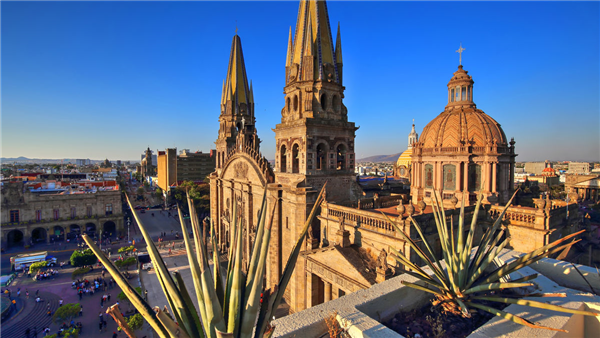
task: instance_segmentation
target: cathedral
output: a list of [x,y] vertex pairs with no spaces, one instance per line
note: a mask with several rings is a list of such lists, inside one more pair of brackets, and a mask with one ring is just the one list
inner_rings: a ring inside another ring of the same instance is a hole
[[[441,251],[431,206],[433,194],[437,192],[456,223],[463,195],[467,219],[472,218],[477,192],[484,194],[485,213],[480,214],[482,227],[476,231],[479,237],[493,215],[498,214],[512,195],[515,154],[514,141],[508,141],[499,123],[476,107],[473,98],[473,80],[460,63],[448,84],[448,103],[442,112],[423,128],[420,139],[413,125],[407,148],[395,166],[396,175],[410,180],[410,195],[394,194],[366,199],[355,175],[355,133],[358,128],[350,121],[344,101],[342,45],[339,23],[334,41],[330,26],[326,1],[301,0],[295,29],[289,32],[280,123],[275,126],[276,149],[274,169],[262,154],[255,124],[253,88],[245,68],[241,38],[236,34],[233,38],[226,78],[223,83],[220,108],[216,169],[210,176],[211,219],[218,228],[218,244],[224,251],[229,247],[234,209],[241,213],[245,255],[250,256],[262,195],[267,192],[267,210],[275,210],[267,268],[265,288],[278,283],[285,263],[322,186],[327,182],[326,199],[312,225],[285,295],[290,310],[295,312],[370,286],[404,271],[388,254],[393,247],[417,263],[421,263],[386,218],[392,218],[409,235],[415,232],[408,216],[415,218],[431,241],[437,254]],[[505,218],[509,232],[517,239],[510,244],[520,251],[546,244],[561,234],[566,207],[562,201],[545,201],[536,208],[511,207]]]

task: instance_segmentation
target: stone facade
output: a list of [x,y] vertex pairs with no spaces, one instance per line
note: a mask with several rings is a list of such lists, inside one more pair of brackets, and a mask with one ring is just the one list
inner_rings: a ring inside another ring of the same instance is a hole
[[419,141],[414,146],[412,160],[411,196],[415,204],[422,200],[429,205],[437,191],[447,205],[455,197],[460,201],[463,193],[468,193],[468,197],[465,201],[466,205],[473,205],[476,201],[476,196],[479,191],[483,192],[485,202],[494,203],[506,203],[510,199],[514,185],[513,181],[515,164],[514,139],[509,143],[500,125],[492,118],[477,108],[473,100],[473,79],[460,65],[448,84],[448,103],[444,111],[424,128]]
[[24,186],[22,182],[3,183],[0,204],[2,208],[1,221],[2,247],[27,244],[66,240],[68,233],[84,233],[95,234],[103,231],[114,236],[124,232],[121,192],[117,189],[84,193],[52,193],[32,192]]
[[590,164],[586,162],[570,162],[568,168],[568,172],[571,174],[586,174],[590,172]]

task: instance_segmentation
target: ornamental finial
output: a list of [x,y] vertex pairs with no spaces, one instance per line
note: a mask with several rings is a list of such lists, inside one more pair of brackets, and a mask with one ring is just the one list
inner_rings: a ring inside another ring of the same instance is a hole
[[461,42],[459,49],[455,52],[459,53],[459,65],[462,65],[462,52],[466,50],[463,47],[462,49],[462,44]]

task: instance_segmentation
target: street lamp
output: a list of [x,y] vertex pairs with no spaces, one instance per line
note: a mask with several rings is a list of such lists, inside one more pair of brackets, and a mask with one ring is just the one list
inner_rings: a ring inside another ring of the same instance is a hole
[[129,216],[127,219],[128,235],[128,243],[130,243],[130,225],[131,221]]

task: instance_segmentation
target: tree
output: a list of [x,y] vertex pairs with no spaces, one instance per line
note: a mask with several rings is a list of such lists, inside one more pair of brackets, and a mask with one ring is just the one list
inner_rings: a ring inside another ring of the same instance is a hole
[[98,261],[96,257],[91,249],[87,249],[85,250],[75,250],[71,256],[70,261],[71,265],[75,267],[78,267],[86,265],[92,265],[96,263]]
[[124,268],[126,268],[131,265],[135,264],[136,260],[136,257],[130,257],[124,260],[119,260],[115,262],[115,265],[120,268],[126,267]]
[[48,262],[46,261],[42,261],[40,262],[36,262],[30,265],[29,270],[29,271],[31,274],[35,274],[36,272],[42,268],[47,266]]
[[131,329],[131,330],[135,331],[141,329],[144,323],[144,319],[142,315],[138,313],[129,317],[125,317],[128,325]]
[[54,314],[53,319],[56,323],[63,322],[69,322],[79,314],[80,308],[80,303],[68,303],[58,308]]
[[161,188],[157,188],[155,191],[155,194],[157,198],[162,198],[163,194],[163,192]]
[[[79,337],[79,332],[80,332],[79,328],[73,327],[75,328],[69,328],[63,331],[62,335],[59,337],[64,338],[75,338]],[[56,334],[51,334],[53,335],[46,336],[46,338],[56,338],[59,336]]]
[[118,253],[127,253],[133,251],[134,248],[136,248],[132,245],[130,246],[122,247],[118,249]]
[[197,211],[199,215],[205,213],[210,209],[210,186],[207,184],[197,184],[193,182],[189,181],[184,181],[175,189],[173,191],[172,195],[175,199],[181,206],[185,212],[189,212],[187,205],[186,195],[186,191],[189,192],[190,197],[193,201]]
[[139,195],[143,195],[145,190],[144,189],[141,185],[139,188],[138,186],[137,193]]

